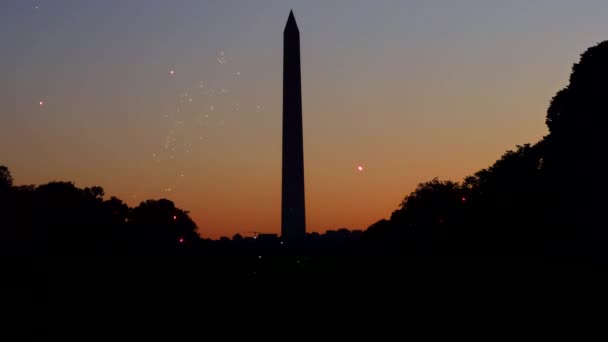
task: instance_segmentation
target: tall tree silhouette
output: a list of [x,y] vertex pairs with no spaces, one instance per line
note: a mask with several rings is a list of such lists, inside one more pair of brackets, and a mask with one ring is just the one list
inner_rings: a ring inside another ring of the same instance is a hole
[[[588,49],[582,55],[580,61],[573,66],[568,86],[558,92],[552,100],[547,113],[546,122],[550,132],[539,145],[544,156],[543,167],[548,195],[548,205],[551,211],[550,224],[558,227],[563,239],[580,239],[604,243],[608,242],[606,228],[605,209],[608,205],[608,184],[605,178],[608,173],[608,101],[606,97],[608,90],[608,40]],[[602,248],[590,248],[598,251]]]
[[0,191],[5,191],[12,187],[13,183],[13,179],[7,167],[2,165],[0,165]]

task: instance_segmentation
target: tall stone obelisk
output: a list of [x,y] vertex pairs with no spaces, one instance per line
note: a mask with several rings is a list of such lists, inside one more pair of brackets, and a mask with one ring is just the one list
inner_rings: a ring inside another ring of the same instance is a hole
[[302,111],[301,82],[300,51],[299,30],[293,12],[291,11],[284,30],[283,82],[283,120],[282,143],[282,202],[281,239],[288,241],[300,241],[304,239],[306,231],[305,218],[305,201],[304,178]]

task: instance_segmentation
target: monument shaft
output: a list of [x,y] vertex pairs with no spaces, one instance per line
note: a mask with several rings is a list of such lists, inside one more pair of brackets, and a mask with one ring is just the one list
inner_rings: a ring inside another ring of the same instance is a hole
[[283,240],[301,241],[305,236],[305,200],[304,177],[303,141],[300,53],[299,30],[292,12],[291,11],[284,32],[283,81],[283,120],[282,143],[282,204],[281,233]]

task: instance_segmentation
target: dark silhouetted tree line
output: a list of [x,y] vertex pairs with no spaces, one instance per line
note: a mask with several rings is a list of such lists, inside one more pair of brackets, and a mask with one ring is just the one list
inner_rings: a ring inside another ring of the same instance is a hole
[[506,153],[490,167],[480,171],[458,183],[436,179],[419,185],[417,189],[407,196],[389,220],[382,220],[368,228],[365,235],[365,249],[371,253],[443,257],[450,256],[491,257],[508,260],[537,258],[541,260],[608,260],[608,223],[605,216],[608,205],[608,133],[608,42],[602,42],[586,51],[572,70],[569,85],[557,93],[551,101],[545,120],[550,132],[536,145],[526,144]]
[[104,190],[97,186],[81,189],[69,182],[52,182],[38,186],[13,186],[11,174],[6,167],[0,165],[0,255],[151,255],[170,255],[191,253],[193,246],[201,240],[196,232],[197,227],[186,212],[176,207],[171,201],[165,199],[142,201],[138,207],[131,208],[115,197],[103,200]]

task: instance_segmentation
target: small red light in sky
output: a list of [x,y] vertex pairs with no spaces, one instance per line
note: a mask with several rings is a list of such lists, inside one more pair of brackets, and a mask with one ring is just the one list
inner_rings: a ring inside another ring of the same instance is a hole
[[362,165],[358,165],[357,168],[358,171],[361,172],[365,169],[364,168]]
[[467,198],[463,197],[461,198],[462,202],[465,202],[467,200],[465,199]]
[[175,74],[175,70],[172,69],[169,71],[170,75],[174,75]]
[[179,238],[178,242],[179,241],[181,243],[185,242],[184,241],[184,239],[183,238]]
[[45,102],[41,100],[40,102],[39,100],[39,105],[40,107],[44,107],[45,103]]
[[174,220],[177,220],[177,216],[175,214],[173,217]]

